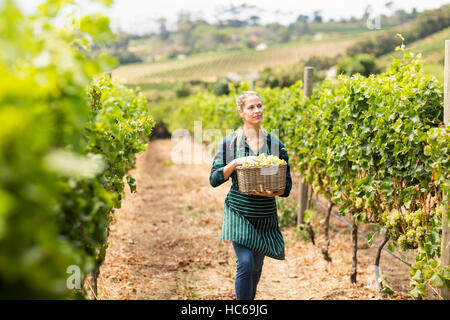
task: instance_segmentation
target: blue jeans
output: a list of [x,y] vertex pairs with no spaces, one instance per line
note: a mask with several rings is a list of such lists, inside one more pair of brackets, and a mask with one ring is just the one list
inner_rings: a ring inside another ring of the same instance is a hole
[[252,300],[255,298],[257,285],[261,275],[264,257],[266,257],[263,254],[255,252],[250,249],[239,244],[231,240],[236,255],[237,271],[235,281],[235,286],[236,300]]

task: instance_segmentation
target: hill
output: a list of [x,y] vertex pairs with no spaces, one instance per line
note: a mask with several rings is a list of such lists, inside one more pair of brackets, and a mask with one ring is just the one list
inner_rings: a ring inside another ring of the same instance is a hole
[[134,64],[121,66],[113,72],[113,76],[120,79],[122,83],[135,83],[169,81],[186,81],[193,80],[214,81],[219,77],[230,72],[247,73],[260,71],[265,67],[272,67],[280,65],[296,63],[301,59],[307,60],[311,55],[333,57],[339,54],[345,54],[346,50],[356,41],[365,37],[369,33],[374,33],[378,31],[367,31],[350,35],[328,35],[319,40],[310,40],[274,46],[265,50],[248,49],[240,51],[216,53],[204,53],[192,55],[182,60],[172,60],[163,62]]
[[[407,44],[407,48],[412,51],[418,53],[422,53],[424,65],[424,69],[427,73],[432,74],[438,78],[439,80],[443,82],[444,76],[443,66],[444,62],[445,40],[450,40],[450,27],[447,28],[418,41]],[[399,58],[401,53],[393,51],[380,57],[378,60],[379,64],[383,67],[387,67],[394,58]]]

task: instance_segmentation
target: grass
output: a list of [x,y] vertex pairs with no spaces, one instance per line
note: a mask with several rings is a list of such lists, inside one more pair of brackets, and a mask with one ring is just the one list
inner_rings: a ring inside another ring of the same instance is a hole
[[444,65],[442,64],[429,63],[425,63],[423,67],[424,72],[427,74],[429,74],[435,76],[439,82],[444,83]]
[[337,22],[333,23],[329,23],[323,24],[324,23],[316,24],[311,24],[309,29],[313,32],[317,32],[330,33],[336,32],[352,34],[356,34],[361,32],[365,32],[367,31],[367,27],[361,26],[359,26],[355,24],[350,24],[348,23],[344,24]]
[[292,201],[287,199],[278,197],[276,200],[277,200],[277,206],[279,213],[278,215],[279,225],[281,229],[285,229],[294,226],[296,226],[297,222],[297,219],[298,205],[294,205]]
[[[139,88],[143,95],[147,98],[152,114],[156,120],[160,120],[163,118],[165,118],[167,109],[171,109],[170,104],[177,105],[181,101],[183,101],[188,97],[180,98],[177,97],[177,88],[181,83],[178,81],[166,82],[150,82],[128,83],[123,84],[129,88],[135,89]],[[188,84],[189,86],[190,94],[193,95],[201,91],[205,91],[206,84],[202,83],[197,83],[195,84]],[[161,118],[158,113],[160,108],[160,104],[164,104]]]
[[130,88],[135,89],[139,87],[143,92],[150,90],[172,90],[176,84],[176,82],[142,82],[138,83],[134,83],[126,84],[126,86]]
[[195,285],[194,276],[195,271],[190,271],[189,273],[184,276],[183,283],[183,299],[190,300],[198,300],[199,296],[196,291],[197,290]]
[[[432,60],[436,58],[435,55],[438,54],[444,54],[445,44],[445,40],[450,39],[450,27],[445,29],[431,35],[425,38],[409,44],[405,44],[407,49],[417,53],[421,52],[425,60]],[[379,58],[380,62],[388,62],[395,58],[399,58],[401,56],[400,52],[394,51],[384,55]]]
[[[182,98],[174,98],[174,96],[170,97],[166,94],[166,99],[161,101],[156,102],[150,101],[149,106],[149,112],[155,120],[164,122],[165,124],[169,124],[171,120],[172,116],[174,116],[176,111],[179,107],[185,103],[188,97]],[[144,92],[147,98],[149,99],[148,92]]]
[[197,264],[196,267],[201,270],[203,270],[207,268],[208,268],[208,266],[203,264]]

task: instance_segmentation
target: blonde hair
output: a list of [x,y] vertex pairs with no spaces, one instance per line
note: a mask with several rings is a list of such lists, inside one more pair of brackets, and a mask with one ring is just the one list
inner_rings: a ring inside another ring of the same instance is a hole
[[[250,96],[256,96],[262,101],[261,97],[259,95],[256,91],[243,91],[236,99],[237,110],[241,110],[242,111],[245,105],[245,103],[246,99]],[[243,126],[240,126],[236,131],[235,135],[231,141],[230,145],[230,149],[232,148],[234,140],[236,140],[236,145],[240,147],[243,138],[244,132]],[[268,134],[267,130],[261,125],[260,127],[264,137],[265,138]]]

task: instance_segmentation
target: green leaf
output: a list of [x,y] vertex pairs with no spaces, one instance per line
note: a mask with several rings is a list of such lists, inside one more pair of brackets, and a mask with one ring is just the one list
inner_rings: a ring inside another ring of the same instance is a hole
[[387,247],[389,251],[390,250],[391,252],[395,252],[397,248],[397,246],[396,242],[392,242],[394,241],[390,242],[389,243]]
[[422,281],[423,279],[422,273],[421,270],[417,270],[415,274],[412,278],[412,279],[417,281],[418,282]]
[[442,279],[438,273],[434,273],[430,280],[439,288],[443,287],[444,283],[443,279]]
[[393,289],[388,286],[384,286],[382,290],[380,291],[383,293],[388,295],[392,297],[394,294],[395,293]]
[[80,31],[88,34],[93,38],[95,42],[102,44],[112,41],[115,37],[111,31],[109,27],[109,18],[101,14],[93,14],[83,17],[80,21]]
[[91,1],[100,3],[106,6],[107,7],[111,6],[111,4],[112,4],[114,0],[91,0]]
[[372,245],[373,239],[373,234],[374,236],[373,232],[369,232],[371,233],[368,233],[367,238],[369,246],[370,245]]
[[420,294],[417,288],[418,287],[414,287],[414,289],[410,291],[410,294],[415,298],[419,298],[420,296]]
[[127,176],[126,178],[131,191],[131,193],[137,192],[136,191],[136,180],[131,176]]
[[305,210],[304,215],[304,222],[307,223],[311,223],[312,219],[314,215],[314,211],[310,209],[309,210]]
[[39,5],[38,9],[42,16],[49,17],[55,17],[66,4],[73,3],[73,0],[48,0],[43,3]]
[[447,265],[446,267],[444,267],[442,275],[445,278],[443,279],[450,280],[450,269]]

